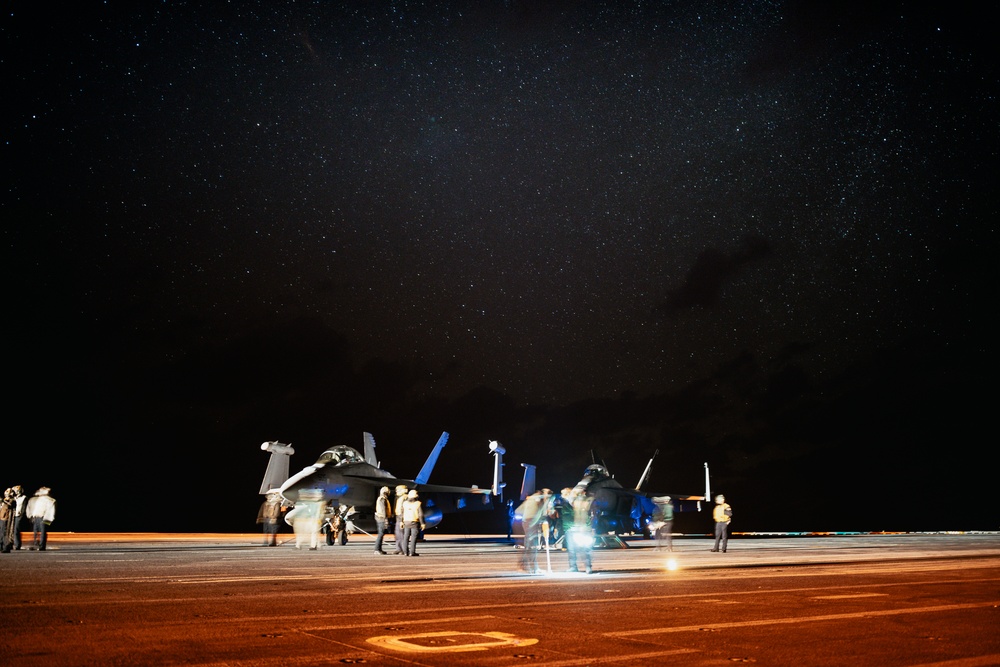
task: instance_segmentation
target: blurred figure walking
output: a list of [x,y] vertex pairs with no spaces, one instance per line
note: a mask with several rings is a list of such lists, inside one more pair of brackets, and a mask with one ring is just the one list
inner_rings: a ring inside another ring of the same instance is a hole
[[548,514],[551,527],[551,546],[556,546],[560,544],[563,549],[568,550],[569,546],[566,541],[567,529],[572,525],[573,515],[571,500],[572,489],[564,488],[554,495],[549,502],[549,509]]
[[576,546],[572,530],[575,524],[573,503],[576,493],[574,489],[564,488],[556,498],[559,503],[557,512],[558,519],[555,520],[559,533],[559,537],[562,541],[562,547],[567,551],[569,572],[575,570],[576,556]]
[[34,496],[29,499],[26,504],[26,516],[32,521],[33,529],[33,539],[34,545],[31,550],[45,551],[47,544],[47,531],[55,517],[56,500],[50,495],[50,489],[44,486],[39,488]]
[[264,502],[261,504],[257,518],[257,523],[262,525],[265,546],[276,546],[277,542],[277,537],[282,510],[282,499],[280,494],[277,489],[272,489],[267,492]]
[[592,553],[594,541],[593,516],[592,517],[593,498],[584,491],[577,491],[573,499],[573,511],[574,523],[567,538],[574,542],[574,547],[571,553],[569,572],[579,572],[578,562],[582,560],[586,574],[592,574]]
[[285,515],[285,521],[291,525],[295,534],[295,549],[301,549],[303,544],[308,544],[309,550],[316,550],[318,546],[318,539],[323,511],[322,492],[318,490],[304,490],[299,493],[299,500],[291,510]]
[[545,517],[545,505],[543,501],[543,495],[540,491],[536,491],[525,498],[517,510],[517,514],[521,515],[521,521],[524,534],[523,549],[521,561],[521,569],[529,574],[539,574],[539,569],[537,563],[537,557],[542,527],[542,522]]
[[665,547],[667,551],[672,551],[672,527],[674,510],[674,506],[670,496],[653,497],[653,501],[656,507],[650,525],[653,530],[656,540],[657,548],[655,549],[660,550]]

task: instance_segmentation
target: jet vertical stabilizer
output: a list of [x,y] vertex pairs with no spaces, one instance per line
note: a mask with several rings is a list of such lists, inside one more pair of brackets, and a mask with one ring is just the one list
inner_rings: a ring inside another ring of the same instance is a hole
[[427,484],[429,477],[435,466],[441,451],[447,443],[449,436],[448,432],[443,432],[432,451],[425,462],[422,468],[414,480],[417,484]]
[[375,452],[375,442],[372,434],[368,432],[364,432],[363,436],[364,446],[364,455],[366,463],[375,467],[380,467]]
[[507,485],[503,480],[502,469],[504,465],[502,461],[503,454],[506,454],[505,449],[498,441],[491,441],[489,444],[490,449],[495,458],[494,465],[494,476],[492,488],[493,495],[498,497],[502,503],[503,498],[503,488]]
[[536,476],[536,465],[522,463],[521,465],[525,470],[521,488],[520,499],[522,502],[530,495],[535,492]]
[[657,449],[652,456],[649,461],[635,488],[636,491],[640,491],[642,486],[648,478],[653,461],[660,451]]
[[277,441],[263,442],[260,448],[264,451],[269,451],[271,454],[259,493],[263,495],[272,489],[281,487],[289,476],[289,460],[294,451],[291,445],[283,444]]
[[711,501],[710,481],[709,466],[707,462],[704,463],[705,475],[705,490],[704,501],[707,503]]

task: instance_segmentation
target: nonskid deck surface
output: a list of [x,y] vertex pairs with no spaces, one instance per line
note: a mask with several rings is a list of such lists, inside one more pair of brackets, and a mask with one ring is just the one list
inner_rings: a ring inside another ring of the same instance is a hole
[[345,545],[296,550],[292,534],[282,534],[280,546],[266,547],[258,534],[52,534],[46,552],[19,551],[0,555],[0,591],[7,607],[5,640],[11,664],[58,666],[101,664],[146,665],[278,666],[358,663],[384,665],[525,665],[652,664],[704,665],[755,662],[761,664],[1000,664],[1000,640],[994,631],[1000,620],[1000,533],[733,536],[727,553],[711,553],[712,540],[703,536],[678,536],[670,552],[647,540],[626,540],[628,547],[593,550],[593,574],[567,573],[568,553],[558,549],[536,552],[539,575],[523,572],[524,550],[504,536],[430,535],[418,545],[419,558],[374,554],[372,537],[357,534]]

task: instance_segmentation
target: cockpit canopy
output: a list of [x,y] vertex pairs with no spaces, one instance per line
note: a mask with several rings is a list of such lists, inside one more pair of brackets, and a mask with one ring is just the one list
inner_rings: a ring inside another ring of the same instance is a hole
[[349,446],[343,445],[339,445],[327,449],[317,460],[316,465],[326,465],[339,466],[352,463],[364,463],[365,459],[357,450]]
[[584,477],[588,477],[594,479],[599,479],[609,477],[609,472],[605,466],[598,464],[591,464],[586,469],[584,473]]

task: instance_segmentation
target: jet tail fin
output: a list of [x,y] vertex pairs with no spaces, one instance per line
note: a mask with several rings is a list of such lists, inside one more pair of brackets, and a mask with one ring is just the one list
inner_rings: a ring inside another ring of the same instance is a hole
[[291,445],[283,444],[277,441],[263,442],[260,449],[271,453],[259,493],[263,495],[272,489],[280,488],[289,476],[289,460],[294,451]]
[[522,502],[530,495],[535,492],[536,478],[536,465],[521,463],[521,466],[525,469],[520,495],[520,499]]
[[375,452],[375,442],[372,434],[368,432],[364,432],[364,456],[366,463],[367,463],[377,468],[380,467]]
[[502,457],[506,452],[504,447],[498,441],[492,441],[489,443],[490,451],[495,456],[494,467],[494,476],[492,490],[493,495],[497,496],[502,503],[503,498],[503,488],[507,485],[503,480],[503,465]]
[[448,432],[443,432],[424,464],[414,481],[419,484],[426,484],[442,450],[448,441],[449,436]]
[[709,467],[708,463],[706,462],[704,463],[705,477],[705,494],[704,499],[706,503],[711,502],[710,478]]
[[653,461],[658,454],[660,450],[656,449],[653,455],[650,459],[635,488],[636,491],[640,491],[643,484],[647,481],[651,468]]

